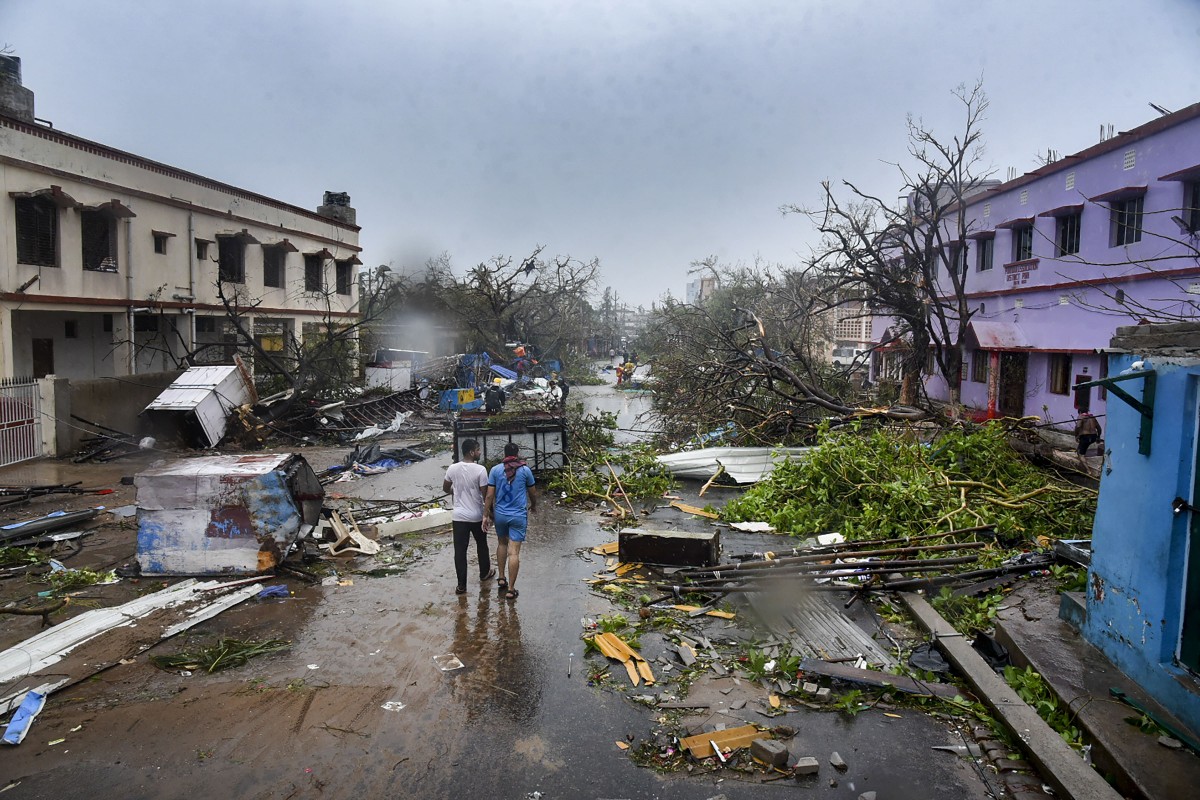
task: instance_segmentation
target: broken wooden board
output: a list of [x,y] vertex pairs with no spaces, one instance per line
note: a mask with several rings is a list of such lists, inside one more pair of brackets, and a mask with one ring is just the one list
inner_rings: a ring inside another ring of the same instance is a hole
[[755,725],[746,725],[729,729],[704,733],[680,739],[680,745],[689,750],[695,758],[706,758],[715,755],[712,745],[714,743],[723,750],[731,750],[747,747],[756,739],[765,738],[772,738],[769,732],[759,730]]
[[376,523],[379,538],[390,538],[409,533],[415,533],[443,526],[450,526],[452,522],[452,510],[438,508],[423,511],[403,513],[392,518]]
[[[736,617],[735,613],[721,610],[711,609],[704,612],[704,615],[730,620]],[[701,606],[677,604],[670,606],[674,609],[690,613],[699,612],[702,608]]]
[[603,556],[616,555],[618,551],[619,545],[619,541],[615,541],[603,544],[591,549],[592,553]]
[[625,660],[623,663],[633,686],[640,686],[640,676],[633,660]]
[[648,685],[653,685],[656,681],[648,662],[642,660],[637,662],[637,669],[644,682]]
[[691,514],[709,519],[719,519],[719,515],[715,513],[707,511],[703,508],[687,504],[680,501],[672,501],[670,506],[686,513]]
[[719,530],[696,532],[644,529],[630,529],[619,531],[619,557],[622,562],[633,562],[682,567],[697,567],[712,566],[719,563],[720,539]]
[[591,638],[593,642],[604,656],[620,661],[627,660],[624,656],[616,650],[606,637],[606,634],[599,634]]
[[615,574],[620,577],[631,571],[642,567],[642,564],[638,563],[621,563],[614,570]]
[[627,643],[614,633],[599,634],[606,639],[611,647],[619,654],[618,658],[623,661],[628,659],[639,660],[645,660],[639,653],[631,648]]
[[799,668],[803,672],[876,687],[893,689],[905,693],[924,696],[935,696],[951,700],[962,693],[957,687],[935,681],[918,681],[910,677],[871,670],[866,670],[839,663],[832,663],[816,659],[806,658],[801,661]]

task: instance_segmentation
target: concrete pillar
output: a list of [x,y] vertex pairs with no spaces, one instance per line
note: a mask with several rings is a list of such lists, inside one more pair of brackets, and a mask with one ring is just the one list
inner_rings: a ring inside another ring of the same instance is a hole
[[988,352],[989,362],[989,368],[987,380],[987,419],[995,419],[998,415],[998,398],[1000,374],[1000,351],[993,350]]
[[5,304],[0,306],[0,377],[14,377],[15,373],[15,332],[12,325],[12,308]]
[[68,379],[51,374],[38,380],[38,389],[41,418],[40,428],[41,436],[41,455],[45,457],[56,457],[70,452],[71,439],[68,421],[71,413],[70,384]]
[[130,324],[130,315],[123,310],[112,314],[113,323],[112,340],[113,347],[112,354],[114,374],[118,376],[132,374],[137,370],[130,370],[135,351],[133,339],[134,333]]

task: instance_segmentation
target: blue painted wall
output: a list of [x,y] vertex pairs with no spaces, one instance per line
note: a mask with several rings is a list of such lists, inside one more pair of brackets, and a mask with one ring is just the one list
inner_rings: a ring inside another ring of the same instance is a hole
[[[1149,355],[1144,366],[1157,370],[1158,378],[1150,456],[1138,453],[1141,414],[1109,392],[1104,438],[1107,454],[1093,531],[1093,553],[1087,593],[1087,617],[1083,631],[1086,638],[1183,722],[1200,732],[1200,681],[1175,663],[1181,627],[1189,514],[1174,515],[1171,502],[1178,496],[1199,503],[1192,495],[1200,368],[1194,359],[1173,364]],[[1117,376],[1143,355],[1110,355],[1109,376]],[[1117,384],[1137,399],[1142,398],[1142,382],[1134,380]]]

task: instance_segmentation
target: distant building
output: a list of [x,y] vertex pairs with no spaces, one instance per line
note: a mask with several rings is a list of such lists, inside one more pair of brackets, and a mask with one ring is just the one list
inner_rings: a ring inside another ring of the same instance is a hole
[[325,325],[356,318],[359,229],[348,195],[328,192],[315,212],[62,132],[34,120],[33,93],[21,85],[19,58],[0,58],[0,182],[7,194],[0,203],[0,377],[55,374],[71,378],[91,378],[172,369],[180,357],[207,343],[200,360],[221,362],[230,358],[237,345],[216,285],[248,311],[243,315],[262,347],[275,351]]
[[[1186,319],[1196,316],[1196,297],[1200,292],[1200,103],[1127,131],[1017,178],[968,196],[962,209],[969,233],[964,240],[951,242],[943,267],[965,271],[967,293],[973,313],[968,323],[961,388],[961,402],[987,416],[1039,416],[1068,425],[1081,411],[1104,414],[1107,393],[1096,387],[1074,391],[1073,385],[1106,376],[1108,361],[1103,354],[1117,326],[1143,320]],[[932,398],[948,398],[948,382],[930,363],[925,374],[926,389]],[[886,342],[887,319],[876,318],[875,342]],[[876,371],[887,377],[889,355]]]
[[686,289],[686,303],[690,305],[695,305],[711,297],[720,286],[718,277],[713,276],[709,276],[699,278],[688,282]]

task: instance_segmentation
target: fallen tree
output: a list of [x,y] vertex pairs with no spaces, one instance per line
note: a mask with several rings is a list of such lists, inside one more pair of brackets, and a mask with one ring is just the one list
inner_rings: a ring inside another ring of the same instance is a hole
[[800,536],[835,530],[851,539],[919,536],[935,531],[990,528],[999,541],[1011,544],[1028,542],[1042,536],[1053,538],[1087,538],[1095,510],[1096,492],[1070,483],[1025,461],[1009,444],[1005,427],[995,421],[979,427],[946,429],[928,440],[911,430],[879,428],[873,431],[821,428],[817,445],[802,459],[781,463],[765,480],[725,505],[722,515],[730,521],[767,521],[780,531]]

